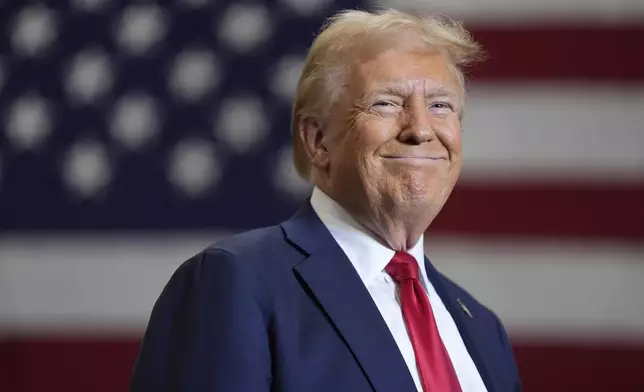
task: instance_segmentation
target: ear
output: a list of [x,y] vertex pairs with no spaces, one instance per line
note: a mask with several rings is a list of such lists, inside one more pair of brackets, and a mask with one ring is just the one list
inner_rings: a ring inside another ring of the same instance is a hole
[[318,118],[310,117],[304,117],[299,121],[298,128],[299,137],[308,157],[312,167],[315,167],[323,171],[327,169],[329,165],[329,156],[327,147],[325,143],[326,139],[324,137],[324,125]]

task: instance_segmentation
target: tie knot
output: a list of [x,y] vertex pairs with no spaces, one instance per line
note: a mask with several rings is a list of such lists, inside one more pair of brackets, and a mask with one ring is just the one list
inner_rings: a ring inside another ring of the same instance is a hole
[[406,280],[418,280],[418,265],[414,257],[408,253],[397,251],[385,269],[385,270],[392,278],[398,282]]

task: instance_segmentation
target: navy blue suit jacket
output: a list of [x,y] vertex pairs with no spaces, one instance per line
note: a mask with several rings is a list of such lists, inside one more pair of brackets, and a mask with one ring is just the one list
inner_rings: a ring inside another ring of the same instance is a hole
[[[380,313],[351,263],[308,203],[293,217],[279,225],[239,234],[216,243],[180,266],[168,283],[154,307],[131,380],[131,392],[262,392],[413,392],[415,386],[401,354]],[[451,314],[489,392],[520,391],[519,378],[511,347],[503,327],[497,317],[438,271],[425,259],[428,277]],[[465,312],[459,302],[467,307],[472,317]]]

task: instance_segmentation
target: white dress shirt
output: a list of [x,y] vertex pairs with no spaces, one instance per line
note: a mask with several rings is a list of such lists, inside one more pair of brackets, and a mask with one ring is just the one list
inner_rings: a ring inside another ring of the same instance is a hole
[[[377,306],[393,337],[404,359],[419,392],[423,392],[416,364],[413,348],[404,321],[397,291],[397,285],[384,269],[394,255],[395,251],[383,245],[371,235],[336,202],[317,187],[313,191],[311,202],[313,209],[331,233],[354,267]],[[463,392],[486,392],[486,388],[476,367],[467,350],[453,319],[427,277],[424,260],[423,236],[409,252],[418,262],[421,281],[428,295],[436,321],[439,333],[451,360]]]

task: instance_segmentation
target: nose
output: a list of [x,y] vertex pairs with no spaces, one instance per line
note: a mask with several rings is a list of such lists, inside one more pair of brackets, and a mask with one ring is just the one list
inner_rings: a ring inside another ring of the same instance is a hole
[[399,136],[400,141],[407,144],[418,145],[431,141],[436,137],[428,110],[424,98],[414,97],[409,100],[402,117],[402,124]]

